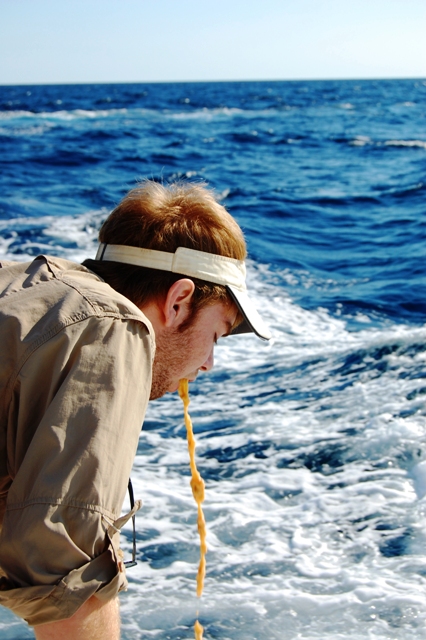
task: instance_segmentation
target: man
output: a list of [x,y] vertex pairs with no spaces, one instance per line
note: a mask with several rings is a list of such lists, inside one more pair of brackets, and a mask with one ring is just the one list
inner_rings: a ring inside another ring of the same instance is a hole
[[118,531],[139,506],[122,518],[120,514],[148,400],[175,391],[181,378],[192,379],[213,366],[213,348],[218,339],[233,332],[253,331],[266,340],[270,335],[248,297],[245,286],[245,242],[238,224],[202,185],[163,185],[148,181],[130,192],[102,225],[97,258],[78,265],[65,260],[40,256],[30,263],[2,263],[0,271],[0,341],[2,353],[0,372],[0,561],[0,602],[33,625],[37,640],[119,639],[118,592],[127,587]]

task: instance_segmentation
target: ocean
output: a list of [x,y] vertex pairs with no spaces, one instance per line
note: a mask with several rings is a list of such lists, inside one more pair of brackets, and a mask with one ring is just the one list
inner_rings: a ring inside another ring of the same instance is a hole
[[[197,613],[207,640],[421,639],[426,636],[426,263],[426,80],[399,80],[81,85],[0,87],[0,256],[21,262],[41,253],[81,260],[95,255],[97,229],[110,210],[139,179],[206,181],[243,228],[249,246],[248,285],[274,336],[268,344],[248,335],[224,338],[216,348],[215,368],[190,385],[191,413],[197,445],[197,465],[206,482],[207,572],[203,597],[196,598],[195,582],[199,551],[181,401],[174,393],[150,404],[132,474],[135,493],[144,503],[137,517],[137,567],[128,570],[130,589],[121,595],[122,639],[185,640],[195,637],[192,629]],[[33,637],[31,629],[3,608],[0,612],[0,635],[3,640],[22,640]],[[122,547],[131,554],[131,530],[125,529]]]

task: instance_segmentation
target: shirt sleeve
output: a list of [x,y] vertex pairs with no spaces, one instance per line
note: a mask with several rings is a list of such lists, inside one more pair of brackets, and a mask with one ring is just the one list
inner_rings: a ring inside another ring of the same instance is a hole
[[150,393],[153,350],[151,337],[141,322],[92,317],[72,324],[41,344],[24,363],[14,386],[10,405],[7,450],[12,483],[8,493],[7,506],[0,538],[0,566],[4,575],[0,581],[0,601],[33,626],[69,617],[94,594],[101,599],[109,600],[127,586],[119,545],[119,530],[124,521],[120,515]]

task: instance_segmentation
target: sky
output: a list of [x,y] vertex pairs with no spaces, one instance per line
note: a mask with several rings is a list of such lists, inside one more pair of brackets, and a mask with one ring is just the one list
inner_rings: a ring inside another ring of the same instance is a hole
[[0,0],[0,84],[18,84],[251,80],[277,80],[347,78],[381,78],[426,77],[426,0]]

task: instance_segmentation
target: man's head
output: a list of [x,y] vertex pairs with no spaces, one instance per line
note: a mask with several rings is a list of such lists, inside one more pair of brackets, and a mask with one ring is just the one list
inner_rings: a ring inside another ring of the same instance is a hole
[[[179,246],[241,260],[246,258],[246,246],[242,231],[231,215],[217,202],[212,193],[202,184],[178,183],[167,186],[151,181],[145,181],[128,193],[104,222],[99,235],[100,242],[111,245],[124,245],[174,253]],[[98,272],[114,288],[134,302],[140,308],[154,299],[165,297],[171,285],[179,279],[181,275],[155,269],[106,261]],[[218,301],[229,302],[231,298],[225,286],[193,278],[195,287],[192,299],[192,311],[195,315],[201,307]]]
[[268,333],[247,295],[245,283],[245,268],[246,246],[241,229],[226,209],[217,202],[210,191],[200,184],[174,184],[166,187],[153,181],[146,181],[128,193],[103,224],[99,236],[101,244],[95,261],[87,260],[84,264],[104,278],[110,285],[137,305],[152,323],[156,340],[156,353],[153,370],[153,384],[151,398],[159,397],[167,391],[175,391],[180,378],[194,379],[199,370],[209,370],[213,364],[213,348],[218,338],[239,330],[238,325],[245,331],[254,331],[261,337],[268,339]]

